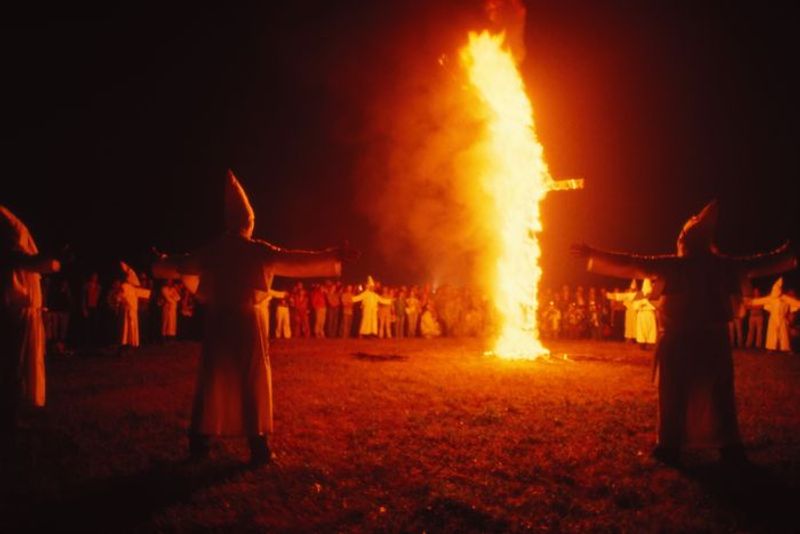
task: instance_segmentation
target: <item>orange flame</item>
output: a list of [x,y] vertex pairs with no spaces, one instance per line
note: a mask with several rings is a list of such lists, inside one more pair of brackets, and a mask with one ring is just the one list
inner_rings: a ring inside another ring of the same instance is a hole
[[480,180],[493,205],[489,209],[497,235],[498,254],[494,279],[493,300],[501,320],[500,334],[491,352],[497,356],[513,359],[532,359],[550,353],[539,341],[537,322],[537,296],[541,270],[538,263],[541,253],[536,234],[542,231],[539,204],[548,192],[548,184],[552,182],[543,154],[543,150],[535,135],[532,107],[512,53],[504,44],[505,36],[484,31],[479,34],[470,32],[468,45],[461,50],[461,60],[472,86],[486,107],[486,119],[483,157]]

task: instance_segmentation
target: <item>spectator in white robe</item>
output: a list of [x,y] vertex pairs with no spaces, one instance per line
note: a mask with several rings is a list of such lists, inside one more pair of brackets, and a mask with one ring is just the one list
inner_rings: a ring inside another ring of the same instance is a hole
[[342,259],[354,259],[355,255],[348,247],[321,251],[290,251],[253,238],[254,214],[243,188],[230,170],[225,189],[225,232],[200,249],[186,256],[160,259],[152,268],[158,278],[173,278],[180,274],[199,277],[198,298],[205,303],[205,325],[196,390],[189,431],[189,446],[191,457],[200,458],[209,455],[209,439],[213,436],[247,436],[249,445],[251,464],[255,466],[269,462],[271,458],[268,437],[273,431],[271,380],[268,349],[269,326],[266,305],[274,276],[301,277],[323,277],[340,276]]
[[623,292],[612,292],[606,293],[606,297],[610,300],[616,301],[622,303],[625,307],[624,330],[624,336],[625,341],[635,342],[637,337],[637,316],[638,312],[633,303],[638,292],[636,279],[630,281],[631,282],[628,290]]
[[741,441],[735,406],[733,360],[726,326],[732,315],[730,296],[739,293],[743,284],[751,278],[779,273],[796,267],[798,260],[783,247],[770,253],[737,258],[719,254],[713,240],[717,211],[716,203],[712,202],[684,225],[677,242],[677,255],[647,256],[600,251],[585,245],[573,245],[573,253],[588,260],[587,269],[602,274],[624,278],[655,277],[663,284],[661,304],[664,327],[656,352],[656,368],[658,375],[658,443],[653,452],[654,458],[671,465],[678,464],[682,447],[718,447],[723,462],[736,464],[747,461]]
[[2,308],[0,312],[0,440],[4,441],[3,445],[12,445],[17,422],[17,411],[20,403],[40,408],[45,405],[45,339],[42,310],[41,274],[56,272],[61,268],[59,262],[40,254],[33,238],[25,224],[4,206],[0,205],[0,290],[2,294]]
[[161,333],[162,339],[166,341],[173,340],[177,334],[177,319],[178,305],[181,300],[181,295],[179,291],[175,286],[173,280],[167,280],[161,289]]
[[751,299],[751,305],[759,305],[769,312],[765,348],[770,351],[791,352],[789,331],[790,313],[795,312],[800,308],[800,300],[783,293],[783,278],[781,277],[773,284],[770,295]]
[[146,299],[150,298],[151,290],[142,287],[138,276],[133,269],[124,262],[119,262],[124,275],[124,279],[121,284],[120,291],[121,324],[120,335],[120,346],[135,348],[140,346],[140,339],[138,305],[139,299]]
[[368,336],[377,336],[378,332],[378,304],[390,305],[392,301],[390,298],[383,297],[376,293],[375,288],[376,284],[371,276],[369,276],[366,287],[362,292],[352,298],[353,303],[361,302],[362,309],[360,329],[359,330],[359,337]]
[[652,295],[652,284],[650,279],[645,278],[642,283],[641,291],[636,295],[632,301],[632,307],[636,312],[636,341],[643,349],[652,346],[656,343],[657,335],[656,308],[650,299]]

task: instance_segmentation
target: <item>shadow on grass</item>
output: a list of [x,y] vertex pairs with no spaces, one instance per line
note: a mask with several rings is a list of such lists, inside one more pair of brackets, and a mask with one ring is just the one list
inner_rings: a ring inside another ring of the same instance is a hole
[[12,491],[3,495],[4,503],[3,523],[9,532],[30,531],[42,531],[109,532],[132,531],[147,527],[147,522],[158,512],[175,504],[187,501],[195,492],[221,483],[245,471],[247,466],[238,462],[221,463],[205,462],[197,463],[179,462],[158,464],[143,472],[91,481],[83,485],[63,489],[58,495],[25,495]]
[[352,353],[355,359],[363,361],[376,362],[401,361],[408,361],[408,356],[399,355],[395,354],[372,354],[361,352]]
[[451,532],[466,533],[509,532],[509,525],[506,521],[495,518],[489,514],[460,501],[448,498],[438,498],[429,503],[426,507],[419,510],[403,525],[402,532]]
[[797,514],[800,497],[799,488],[793,487],[776,473],[768,468],[749,463],[742,466],[731,467],[718,463],[708,463],[682,469],[683,474],[697,482],[722,505],[734,511],[737,521],[742,523],[737,525],[738,529],[774,531],[794,530],[797,525]]

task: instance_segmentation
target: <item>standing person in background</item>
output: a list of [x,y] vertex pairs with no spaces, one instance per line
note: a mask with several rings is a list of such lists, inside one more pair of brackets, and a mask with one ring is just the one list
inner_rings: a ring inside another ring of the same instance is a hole
[[378,338],[392,338],[391,321],[391,309],[393,291],[388,286],[383,288],[381,300],[378,301],[378,309],[377,313],[378,325]]
[[760,290],[754,287],[752,299],[745,299],[746,306],[748,310],[748,316],[746,344],[746,348],[754,348],[759,349],[763,348],[764,314],[763,306],[753,304],[752,300],[757,299],[761,297]]
[[138,275],[124,262],[119,262],[124,276],[121,282],[120,293],[121,328],[119,334],[120,354],[127,348],[138,348],[140,345],[139,314],[138,316],[139,299],[149,299],[152,291],[142,287]]
[[717,204],[712,202],[685,223],[678,237],[676,255],[646,256],[605,252],[583,245],[573,245],[573,253],[587,260],[588,271],[623,278],[658,278],[662,285],[663,335],[657,348],[655,361],[658,379],[658,443],[653,452],[655,458],[672,466],[680,462],[681,450],[686,447],[718,447],[722,462],[733,464],[747,462],[740,436],[735,405],[733,359],[728,337],[727,323],[731,319],[730,294],[739,294],[744,280],[781,272],[797,267],[797,259],[784,248],[765,254],[736,258],[719,254],[713,239],[717,215]]
[[139,332],[140,344],[146,344],[152,342],[156,337],[160,338],[161,322],[161,314],[154,312],[156,303],[160,298],[160,292],[153,291],[153,281],[144,271],[138,274],[141,289],[149,291],[148,296],[140,295],[138,301]]
[[0,450],[13,448],[16,433],[18,408],[20,404],[36,407],[45,406],[45,339],[42,310],[41,274],[60,271],[60,262],[40,254],[33,238],[25,224],[4,206],[0,205],[0,291],[3,296],[0,307]]
[[418,287],[412,287],[408,296],[406,299],[406,306],[405,311],[407,322],[407,331],[408,337],[416,337],[417,335],[419,317],[421,310],[421,302],[418,296]]
[[636,342],[636,324],[637,310],[633,304],[635,298],[638,293],[636,279],[631,281],[628,291],[622,292],[607,293],[607,299],[621,303],[625,307],[624,328],[623,337],[625,341],[632,342]]
[[406,335],[406,311],[405,311],[407,303],[406,294],[406,287],[400,287],[393,304],[394,305],[395,327],[395,338],[404,338]]
[[296,337],[302,337],[309,338],[311,334],[310,332],[309,311],[309,302],[308,295],[302,283],[298,282],[292,295],[291,303],[295,312],[295,323],[292,328]]
[[167,279],[161,289],[161,339],[166,342],[173,341],[177,335],[177,319],[178,305],[181,300],[181,295],[173,280]]
[[744,296],[740,295],[731,295],[731,305],[733,312],[732,320],[728,324],[729,332],[729,336],[731,347],[736,347],[740,348],[744,347],[742,325],[743,327],[743,320],[747,312]]
[[376,285],[372,277],[369,276],[366,288],[360,293],[352,298],[354,303],[361,302],[362,308],[361,324],[359,330],[359,337],[368,336],[378,336],[378,305],[383,304],[388,306],[392,301],[375,293]]
[[198,340],[195,312],[196,310],[196,301],[194,296],[190,290],[184,284],[178,284],[181,299],[179,303],[178,331],[182,339],[191,340]]
[[275,337],[278,339],[284,338],[285,339],[290,339],[291,337],[289,299],[285,296],[279,299],[276,309],[276,320]]
[[81,313],[83,321],[83,343],[88,346],[95,346],[99,343],[100,321],[100,300],[102,288],[99,282],[99,277],[97,272],[91,273],[81,289]]
[[800,300],[783,293],[783,278],[779,278],[773,285],[770,295],[752,299],[751,304],[756,305],[762,305],[769,314],[769,320],[767,326],[766,349],[772,351],[788,352],[791,350],[789,334],[790,313],[800,309]]
[[657,336],[656,307],[650,299],[653,293],[652,284],[649,278],[644,278],[641,290],[633,300],[632,307],[637,311],[636,320],[636,340],[642,349],[650,348],[656,344]]
[[347,285],[341,295],[340,300],[341,300],[342,318],[340,328],[340,337],[345,338],[351,337],[352,333],[353,316],[354,312],[353,293],[353,289],[352,285]]
[[319,338],[325,338],[325,327],[327,308],[326,298],[323,289],[319,284],[315,284],[312,286],[311,299],[311,303],[314,314],[314,337]]
[[73,307],[72,293],[67,279],[63,277],[54,278],[47,294],[47,303],[50,326],[50,340],[55,354],[62,355],[68,354],[66,346],[70,323],[70,317]]
[[327,337],[332,338],[339,336],[339,327],[341,307],[341,285],[339,282],[333,283],[327,280],[325,294],[327,303],[326,326],[326,331]]

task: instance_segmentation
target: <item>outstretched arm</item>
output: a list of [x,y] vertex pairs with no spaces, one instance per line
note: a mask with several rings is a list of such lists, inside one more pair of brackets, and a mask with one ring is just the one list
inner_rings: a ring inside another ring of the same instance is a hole
[[764,253],[741,257],[730,257],[728,258],[740,264],[744,273],[747,278],[756,278],[780,274],[798,267],[798,261],[796,255],[790,250],[789,243],[786,242],[779,247],[771,251]]
[[25,271],[37,272],[43,274],[48,274],[60,271],[61,266],[60,262],[56,259],[39,254],[31,255],[20,252],[12,252],[3,255],[0,260],[0,264],[4,264],[13,269],[19,269]]
[[253,239],[253,241],[261,245],[265,253],[265,260],[274,274],[278,276],[295,277],[337,277],[341,275],[342,262],[357,258],[356,252],[346,247],[325,249],[316,251],[283,249],[265,241]]
[[587,261],[586,267],[588,271],[609,276],[628,279],[633,278],[639,279],[663,276],[664,271],[670,263],[674,262],[676,257],[668,255],[660,256],[645,256],[632,254],[608,252],[595,249],[584,244],[571,246],[572,254]]

